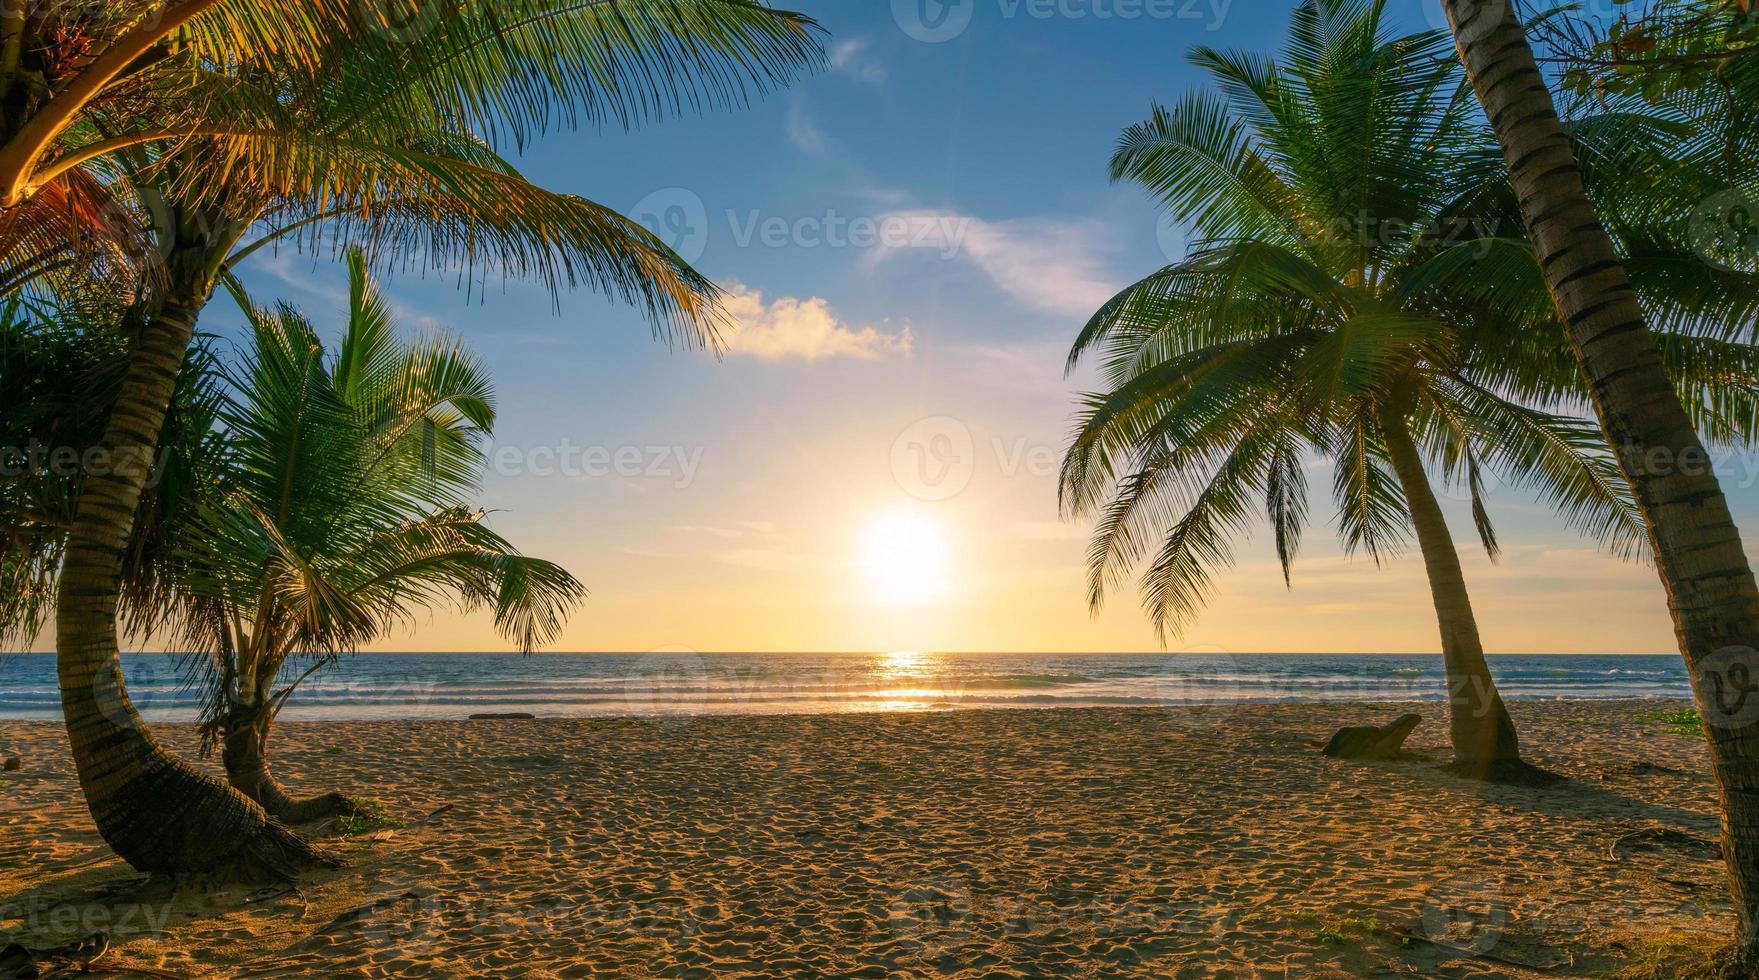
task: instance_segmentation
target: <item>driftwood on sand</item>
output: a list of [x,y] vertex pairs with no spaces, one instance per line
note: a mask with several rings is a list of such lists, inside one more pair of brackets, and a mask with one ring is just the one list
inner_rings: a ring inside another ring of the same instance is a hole
[[1322,750],[1326,756],[1341,758],[1357,758],[1388,759],[1397,757],[1405,741],[1422,720],[1419,714],[1406,714],[1388,725],[1379,727],[1369,726],[1346,727],[1335,733]]

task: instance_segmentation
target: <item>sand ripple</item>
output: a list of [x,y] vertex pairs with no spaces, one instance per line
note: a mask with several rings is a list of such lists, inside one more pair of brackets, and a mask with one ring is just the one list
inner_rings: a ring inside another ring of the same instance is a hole
[[[147,885],[104,851],[83,808],[59,728],[0,722],[0,753],[26,759],[0,790],[0,927],[9,939],[47,947],[101,928],[118,937],[109,962],[192,976],[858,976],[1474,976],[1587,975],[1619,965],[1622,943],[1655,931],[1733,929],[1714,858],[1714,800],[1702,744],[1661,729],[1639,730],[1634,703],[1514,704],[1531,759],[1572,777],[1554,790],[1471,785],[1420,761],[1352,765],[1322,758],[1312,743],[1340,725],[1387,721],[1402,707],[1278,705],[1198,712],[1153,709],[700,719],[679,721],[391,722],[282,726],[278,770],[294,790],[342,788],[383,799],[407,824],[388,833],[335,841],[350,866],[306,879],[297,891],[212,883]],[[1438,708],[1429,705],[1411,747],[1441,757],[1446,732]],[[193,757],[193,732],[167,725],[166,742]]]

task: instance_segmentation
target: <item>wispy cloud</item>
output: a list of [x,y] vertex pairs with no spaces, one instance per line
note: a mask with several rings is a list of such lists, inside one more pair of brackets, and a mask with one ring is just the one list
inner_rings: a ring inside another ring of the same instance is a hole
[[805,99],[797,97],[791,102],[786,120],[786,132],[791,143],[801,151],[816,156],[821,156],[827,153],[832,146],[832,139],[819,128],[812,118]]
[[1087,529],[1077,524],[1062,522],[1042,521],[1044,522],[1018,522],[1010,526],[1009,533],[1013,536],[1024,540],[1038,542],[1052,542],[1084,540],[1088,533]]
[[724,299],[724,308],[737,325],[729,344],[730,353],[764,360],[848,358],[866,360],[910,356],[913,345],[913,335],[907,326],[891,333],[872,327],[852,327],[840,319],[824,298],[781,297],[767,303],[762,293],[734,283]]
[[674,560],[680,557],[677,553],[630,547],[621,547],[616,549],[618,553],[633,557],[651,559]]
[[1095,220],[1034,218],[990,221],[948,210],[922,209],[892,212],[885,218],[922,230],[907,243],[890,242],[875,250],[873,262],[877,265],[930,239],[944,253],[962,255],[986,275],[997,288],[1027,306],[1062,315],[1087,316],[1115,294],[1120,285],[1108,276],[1101,256],[1110,249],[1106,225]]
[[747,548],[721,552],[715,556],[722,563],[750,570],[773,572],[806,571],[824,568],[827,564],[823,559],[773,549]]
[[776,532],[777,526],[774,522],[749,520],[730,525],[675,525],[670,529],[676,532],[690,534],[698,534],[727,539],[737,539],[752,536],[772,535]]
[[829,54],[830,64],[834,71],[848,75],[863,84],[875,87],[883,85],[889,79],[889,69],[872,54],[872,39],[864,36],[856,36],[840,42],[832,47]]

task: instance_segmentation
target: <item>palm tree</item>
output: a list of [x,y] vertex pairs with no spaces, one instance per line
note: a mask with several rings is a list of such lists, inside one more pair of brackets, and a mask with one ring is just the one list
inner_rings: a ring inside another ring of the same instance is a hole
[[1731,511],[1691,418],[1672,391],[1650,323],[1612,238],[1602,224],[1587,191],[1544,75],[1539,69],[1514,5],[1506,0],[1443,0],[1466,72],[1499,141],[1529,237],[1584,374],[1601,427],[1616,451],[1643,516],[1705,727],[1722,805],[1722,845],[1742,926],[1741,953],[1759,958],[1759,721],[1729,712],[1716,696],[1733,671],[1743,677],[1759,669],[1759,589]]
[[[615,4],[584,0],[517,6],[465,3],[444,7],[422,44],[408,44],[372,31],[339,32],[326,43],[301,43],[318,65],[347,63],[348,74],[283,72],[281,58],[203,59],[206,34],[177,49],[199,98],[220,123],[167,130],[130,111],[123,135],[85,142],[35,171],[42,182],[79,168],[110,168],[152,148],[145,172],[181,193],[161,215],[164,286],[154,294],[99,446],[126,464],[86,478],[67,534],[56,615],[63,708],[87,800],[106,842],[138,869],[169,872],[233,864],[273,871],[314,856],[246,799],[160,751],[123,692],[117,656],[115,585],[152,455],[198,315],[239,238],[272,199],[298,199],[310,214],[353,220],[381,235],[393,216],[423,216],[471,262],[502,260],[509,274],[546,268],[548,284],[589,284],[641,303],[660,330],[704,337],[716,318],[714,289],[648,233],[597,205],[540,194],[492,165],[449,170],[420,149],[442,118],[449,138],[466,140],[470,123],[515,143],[556,122],[636,123],[670,111],[734,104],[819,62],[812,22],[747,0],[639,0]],[[311,108],[338,107],[356,132],[375,133],[372,152],[312,122]],[[241,182],[213,179],[215,168],[244,175]],[[485,256],[465,241],[504,246]],[[77,123],[107,106],[82,105]],[[250,4],[212,6],[213,17]],[[469,205],[448,204],[436,187]],[[297,129],[265,129],[292,120]]]
[[[497,627],[525,653],[554,638],[583,591],[573,577],[553,563],[525,557],[487,526],[468,500],[484,469],[478,441],[493,430],[493,390],[480,364],[454,340],[440,335],[405,343],[369,274],[362,252],[349,254],[350,304],[346,331],[335,357],[327,356],[310,323],[291,308],[269,311],[246,306],[255,339],[241,367],[227,372],[216,414],[222,432],[208,482],[186,488],[185,499],[161,505],[177,528],[157,567],[158,590],[133,616],[142,621],[175,622],[179,649],[205,651],[206,735],[219,744],[230,783],[281,821],[300,822],[350,811],[351,803],[335,792],[302,801],[291,798],[270,773],[266,748],[275,717],[302,680],[439,601],[492,610]],[[306,670],[277,691],[274,684],[291,657],[312,661]]]
[[[1090,601],[1094,606],[1140,557],[1147,535],[1170,527],[1143,580],[1145,602],[1161,635],[1183,626],[1209,592],[1209,567],[1232,560],[1228,537],[1248,526],[1252,497],[1265,499],[1286,579],[1307,518],[1305,452],[1331,455],[1345,548],[1383,560],[1415,530],[1440,624],[1456,768],[1474,776],[1520,774],[1517,737],[1488,669],[1457,552],[1425,464],[1462,485],[1473,502],[1476,529],[1494,558],[1498,548],[1481,489],[1486,470],[1540,492],[1571,525],[1628,554],[1641,540],[1641,527],[1605,445],[1592,427],[1530,402],[1563,403],[1574,392],[1571,366],[1556,343],[1530,338],[1537,303],[1518,275],[1532,260],[1517,241],[1481,238],[1479,228],[1497,213],[1500,170],[1487,166],[1482,132],[1462,99],[1458,67],[1445,57],[1445,33],[1386,39],[1380,3],[1316,0],[1297,9],[1282,62],[1199,48],[1192,61],[1210,71],[1227,98],[1198,93],[1127,132],[1113,161],[1114,177],[1142,182],[1180,218],[1195,222],[1207,240],[1192,256],[1126,289],[1097,313],[1075,344],[1070,367],[1099,346],[1110,391],[1090,397],[1064,466],[1064,504],[1074,514],[1103,509],[1090,554]],[[1478,287],[1490,257],[1514,275],[1490,275],[1505,291]]]
[[[71,170],[130,147],[214,136],[246,144],[263,135],[232,114],[224,83],[240,68],[269,65],[315,89],[339,83],[331,73],[338,48],[359,48],[379,78],[401,77],[414,83],[404,97],[379,106],[380,119],[391,122],[413,101],[437,99],[465,126],[503,133],[520,142],[558,122],[647,119],[665,111],[744,101],[750,84],[782,84],[818,53],[810,20],[752,0],[507,0],[166,0],[162,3],[0,0],[0,208],[15,208]],[[122,130],[93,129],[92,112],[126,105],[141,124]],[[666,79],[660,90],[629,81]],[[235,161],[221,158],[210,173],[222,172]],[[602,116],[590,106],[596,100],[610,111]]]

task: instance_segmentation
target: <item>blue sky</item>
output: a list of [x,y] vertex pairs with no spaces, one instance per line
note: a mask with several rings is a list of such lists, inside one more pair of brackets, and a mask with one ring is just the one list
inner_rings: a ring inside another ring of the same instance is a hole
[[[386,287],[411,328],[443,325],[464,334],[495,371],[502,419],[495,443],[520,459],[484,485],[497,526],[530,552],[563,561],[594,591],[560,648],[1095,650],[1154,649],[1155,641],[1128,591],[1091,619],[1083,603],[1083,528],[1057,522],[1054,470],[1073,405],[1061,363],[1071,337],[1101,297],[1177,256],[1182,240],[1138,189],[1108,183],[1105,164],[1120,131],[1203,79],[1183,61],[1193,44],[1275,50],[1286,26],[1289,0],[972,0],[947,6],[950,38],[930,43],[938,0],[800,0],[828,31],[834,67],[742,111],[668,121],[633,133],[550,133],[520,160],[529,178],[653,221],[703,271],[730,288],[745,330],[725,360],[655,344],[639,315],[586,292],[562,296],[559,313],[543,291],[515,283],[466,296],[451,275],[397,276]],[[1317,519],[1293,593],[1283,589],[1264,535],[1239,547],[1239,568],[1220,577],[1217,602],[1175,649],[1426,651],[1437,645],[1419,565],[1411,556],[1384,570],[1342,559],[1330,537],[1327,502],[1315,499]],[[1495,498],[1509,554],[1498,568],[1464,547],[1489,646],[1500,651],[1668,651],[1672,642],[1654,573],[1598,556],[1516,492]],[[932,598],[903,606],[879,601],[865,556],[875,529],[902,515],[916,523],[944,582]],[[286,251],[252,257],[242,274],[257,298],[294,301],[321,323],[336,323],[344,282],[340,267]],[[387,649],[501,649],[483,618],[441,613]],[[1392,0],[1396,18],[1416,30],[1440,17],[1436,0]],[[1750,488],[1735,494],[1744,525],[1759,526]],[[238,317],[221,300],[203,326],[223,330]],[[571,474],[550,473],[544,458],[580,453]],[[1455,500],[1456,529],[1464,543],[1471,524]]]

